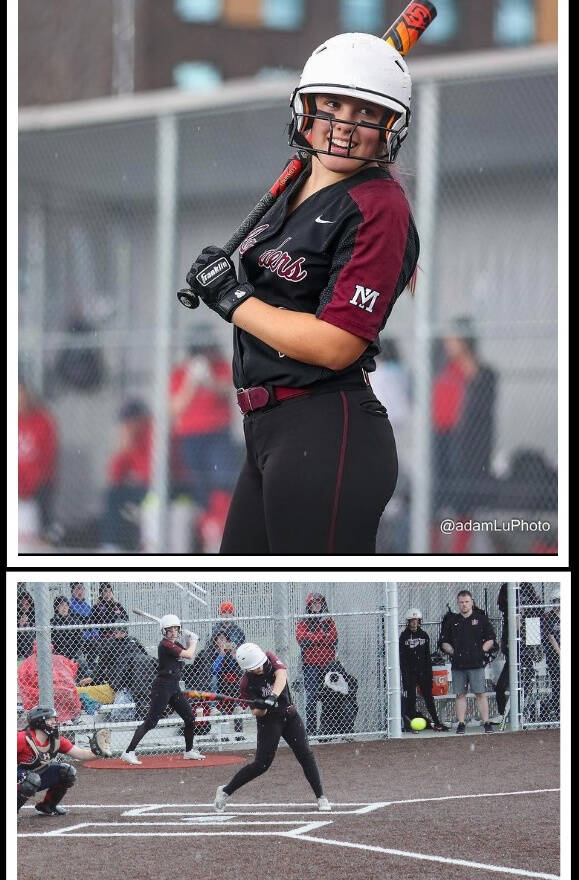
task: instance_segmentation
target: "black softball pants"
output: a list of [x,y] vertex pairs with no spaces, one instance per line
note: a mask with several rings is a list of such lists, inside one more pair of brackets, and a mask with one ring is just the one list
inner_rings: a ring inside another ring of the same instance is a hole
[[272,713],[257,719],[257,748],[253,762],[241,768],[223,789],[226,794],[231,795],[239,788],[267,771],[273,762],[279,743],[282,737],[290,747],[301,766],[308,781],[316,797],[322,796],[323,792],[319,771],[312,751],[309,745],[303,721],[296,710],[284,715]]
[[136,730],[126,751],[133,751],[148,731],[154,729],[166,710],[167,706],[171,706],[184,721],[185,751],[191,750],[193,745],[195,720],[190,704],[179,688],[178,683],[173,681],[163,681],[157,678],[152,685],[149,709],[142,723]]
[[416,706],[416,687],[419,686],[429,714],[434,724],[440,724],[434,699],[432,693],[432,672],[426,673],[404,673],[402,678],[406,701],[405,706],[405,713],[409,719],[415,718]]
[[380,517],[395,488],[398,472],[396,445],[386,410],[369,387],[318,393],[287,400],[268,408],[247,414],[244,419],[247,456],[233,496],[220,550],[220,554],[374,554]]

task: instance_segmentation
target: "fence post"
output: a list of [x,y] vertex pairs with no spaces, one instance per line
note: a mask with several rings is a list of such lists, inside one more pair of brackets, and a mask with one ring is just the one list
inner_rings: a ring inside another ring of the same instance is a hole
[[284,664],[288,662],[289,650],[289,624],[288,585],[284,584],[277,585],[273,584],[273,591],[274,636],[275,653],[283,660]]
[[415,554],[428,552],[430,544],[429,532],[432,503],[431,411],[430,407],[432,360],[431,342],[435,278],[434,250],[436,239],[436,203],[439,168],[438,158],[440,105],[439,83],[431,82],[420,85],[417,143],[416,221],[420,236],[420,268],[415,307],[414,337],[415,341],[414,360],[416,367],[414,373],[414,427],[413,434],[415,445],[411,478],[412,485],[410,551]]
[[401,738],[402,734],[401,715],[401,699],[400,676],[398,634],[398,583],[389,583],[387,587],[388,607],[388,620],[387,663],[389,674],[388,728],[389,738]]
[[507,583],[508,611],[509,676],[510,708],[509,712],[510,720],[510,726],[513,731],[519,730],[519,693],[518,660],[519,650],[517,626],[518,587],[516,583]]
[[49,707],[54,706],[54,697],[51,642],[51,629],[50,625],[51,615],[49,588],[47,583],[30,583],[34,602],[36,635],[37,655],[38,685],[39,691],[38,704]]

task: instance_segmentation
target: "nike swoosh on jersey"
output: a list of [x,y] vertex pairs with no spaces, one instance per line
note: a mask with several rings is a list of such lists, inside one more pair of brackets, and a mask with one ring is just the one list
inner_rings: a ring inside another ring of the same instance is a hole
[[323,220],[320,214],[315,220],[315,222],[320,223],[333,223],[336,221],[327,220]]

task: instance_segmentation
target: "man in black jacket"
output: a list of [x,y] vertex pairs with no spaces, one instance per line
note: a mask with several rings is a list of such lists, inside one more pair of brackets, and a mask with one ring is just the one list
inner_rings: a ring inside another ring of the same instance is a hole
[[406,612],[407,624],[399,639],[400,668],[405,702],[405,707],[403,713],[405,731],[411,730],[409,723],[416,713],[416,688],[419,687],[432,721],[432,728],[437,731],[447,731],[447,727],[441,723],[436,711],[435,702],[432,695],[432,665],[429,635],[421,628],[422,618],[422,612],[417,607]]
[[472,595],[468,590],[461,590],[457,596],[459,613],[446,618],[441,637],[443,651],[451,656],[453,682],[456,695],[457,734],[465,734],[466,697],[467,687],[476,695],[477,707],[486,733],[492,732],[492,725],[489,721],[489,713],[486,692],[484,667],[486,662],[485,653],[491,651],[495,643],[496,635],[488,617],[479,609],[474,607]]
[[[142,718],[146,712],[151,685],[156,672],[156,661],[148,653],[145,647],[135,638],[129,636],[126,626],[118,624],[112,629],[112,637],[104,641],[99,660],[93,679],[98,682],[106,681],[115,692],[115,703],[135,702],[136,718]],[[134,716],[132,710],[113,710],[111,716],[112,720],[131,720]]]

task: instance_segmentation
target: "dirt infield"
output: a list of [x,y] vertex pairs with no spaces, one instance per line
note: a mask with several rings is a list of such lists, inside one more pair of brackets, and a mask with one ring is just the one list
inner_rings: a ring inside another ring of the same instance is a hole
[[212,810],[215,788],[231,778],[237,767],[207,766],[207,762],[182,762],[172,770],[129,768],[133,773],[79,767],[78,783],[64,802],[69,814],[55,819],[41,817],[27,804],[17,822],[18,880],[45,880],[48,866],[62,880],[109,880],[113,878],[148,880],[194,875],[199,880],[224,880],[248,876],[264,880],[294,878],[302,880],[382,878],[440,880],[557,876],[559,871],[559,731],[541,730],[521,733],[433,737],[409,736],[401,740],[314,746],[332,813],[321,813],[291,751],[281,748],[270,771],[234,794],[224,815]]

